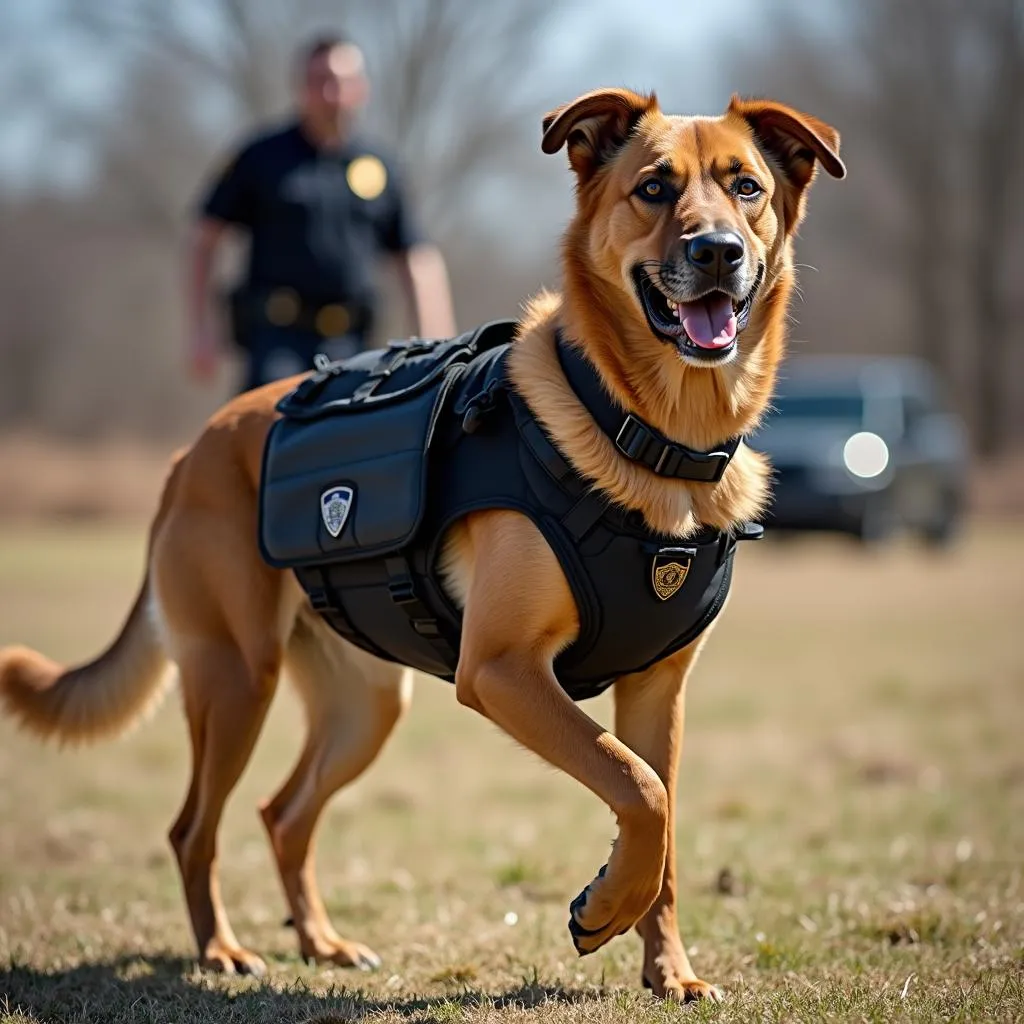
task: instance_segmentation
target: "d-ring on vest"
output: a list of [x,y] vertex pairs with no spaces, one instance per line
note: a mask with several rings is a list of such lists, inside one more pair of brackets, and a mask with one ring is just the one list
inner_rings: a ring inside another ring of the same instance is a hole
[[[578,639],[555,661],[557,680],[574,701],[597,695],[620,675],[642,670],[696,639],[719,613],[729,590],[736,540],[760,536],[761,528],[749,523],[734,534],[709,529],[683,541],[650,531],[639,513],[616,506],[588,484],[561,455],[506,379],[505,361],[517,324],[498,320],[451,340],[400,342],[319,368],[281,401],[264,450],[259,505],[259,540],[262,556],[272,566],[292,569],[318,612],[345,638],[376,655],[452,681],[458,660],[463,615],[443,590],[437,566],[446,529],[470,511],[501,508],[523,513],[537,526],[556,556],[575,598],[581,623]],[[569,382],[597,422],[624,455],[665,476],[713,482],[723,473],[740,439],[713,453],[695,452],[662,437],[640,419],[611,405],[592,366],[575,348],[559,340],[559,356]]]

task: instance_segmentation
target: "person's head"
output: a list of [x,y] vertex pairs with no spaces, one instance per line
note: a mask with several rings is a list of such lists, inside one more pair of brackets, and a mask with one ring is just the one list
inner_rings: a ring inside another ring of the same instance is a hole
[[351,39],[340,33],[318,35],[300,49],[297,55],[295,70],[299,108],[303,117],[315,124],[324,125],[332,123],[349,124],[368,100],[369,85],[362,51]]

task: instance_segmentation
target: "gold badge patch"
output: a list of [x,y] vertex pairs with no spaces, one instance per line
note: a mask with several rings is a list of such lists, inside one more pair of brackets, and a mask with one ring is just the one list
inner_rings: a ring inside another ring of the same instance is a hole
[[652,565],[652,582],[654,590],[658,598],[663,601],[667,600],[679,591],[686,579],[690,567],[692,555],[687,551],[673,551],[661,553],[655,556]]
[[347,182],[353,193],[364,200],[371,200],[377,198],[384,190],[387,184],[387,172],[385,166],[379,158],[371,155],[363,155],[353,160],[349,165],[346,172]]

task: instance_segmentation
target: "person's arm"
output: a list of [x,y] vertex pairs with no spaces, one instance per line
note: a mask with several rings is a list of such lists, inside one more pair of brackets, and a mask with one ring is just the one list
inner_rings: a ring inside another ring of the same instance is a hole
[[453,304],[446,262],[439,248],[427,239],[420,230],[396,166],[388,163],[388,191],[383,213],[377,220],[378,237],[383,249],[394,257],[400,282],[417,336],[425,338],[451,338],[456,334]]
[[195,220],[188,244],[185,271],[188,363],[191,375],[196,381],[210,381],[217,372],[222,346],[212,313],[211,286],[217,250],[227,228],[234,226],[251,230],[255,219],[258,189],[257,157],[253,146],[246,146],[230,158],[209,184],[196,209]]
[[211,311],[210,288],[216,250],[227,226],[225,222],[209,217],[201,217],[196,223],[191,234],[186,255],[186,313],[188,321],[188,350],[187,355],[190,374],[197,381],[204,382],[212,379],[217,372],[221,347],[215,330]]
[[400,278],[415,325],[415,333],[421,338],[451,338],[456,334],[453,306],[446,263],[441,252],[435,245],[428,243],[418,243],[396,254]]

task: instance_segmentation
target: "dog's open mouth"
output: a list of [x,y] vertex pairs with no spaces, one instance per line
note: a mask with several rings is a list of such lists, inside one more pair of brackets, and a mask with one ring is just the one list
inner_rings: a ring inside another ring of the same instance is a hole
[[752,302],[761,280],[761,267],[753,286],[745,297],[739,300],[722,291],[714,290],[688,302],[675,302],[663,293],[640,266],[633,269],[634,283],[651,330],[656,336],[676,346],[684,356],[709,363],[720,362],[731,356],[736,347],[738,334],[747,326]]

